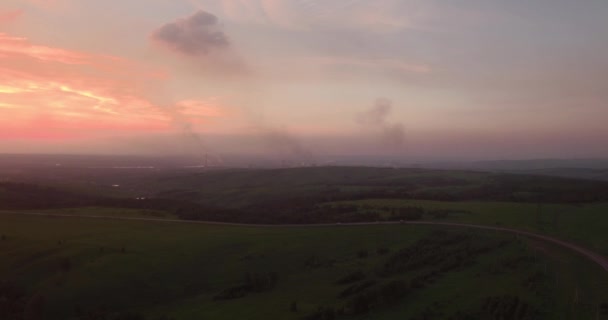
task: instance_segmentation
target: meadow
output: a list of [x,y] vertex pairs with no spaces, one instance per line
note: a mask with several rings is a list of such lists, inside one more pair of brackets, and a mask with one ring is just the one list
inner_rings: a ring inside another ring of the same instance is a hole
[[[10,284],[22,290],[21,303],[29,315],[44,314],[44,319],[359,319],[469,319],[481,316],[499,319],[581,319],[604,316],[602,305],[608,294],[608,277],[603,270],[575,255],[547,244],[499,233],[426,226],[392,225],[388,226],[263,228],[196,225],[174,223],[24,216],[2,213],[0,217],[0,279],[5,287]],[[6,303],[0,304],[0,310],[6,311]],[[364,274],[361,280],[352,274]]]
[[[608,203],[567,204],[551,203],[524,203],[480,201],[440,201],[418,200],[384,199],[365,199],[367,200],[336,202],[332,205],[354,205],[362,211],[370,210],[383,212],[390,208],[421,208],[429,212],[438,211],[450,212],[440,221],[446,221],[468,223],[484,225],[508,227],[556,236],[558,238],[571,241],[608,256],[608,239],[605,232],[608,228]],[[433,220],[438,218],[427,215],[423,215],[420,219]]]

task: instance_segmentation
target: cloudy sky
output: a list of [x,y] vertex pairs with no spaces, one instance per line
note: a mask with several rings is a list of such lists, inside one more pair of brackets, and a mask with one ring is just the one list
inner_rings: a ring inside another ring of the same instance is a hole
[[1,0],[0,5],[0,152],[28,152],[177,153],[199,148],[228,153],[387,154],[420,159],[474,159],[560,157],[608,157],[608,0],[537,0],[533,1],[491,0],[25,0]]

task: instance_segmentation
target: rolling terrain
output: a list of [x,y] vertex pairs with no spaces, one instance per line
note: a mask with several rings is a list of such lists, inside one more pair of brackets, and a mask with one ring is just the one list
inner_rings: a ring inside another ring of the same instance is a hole
[[42,312],[52,319],[188,319],[195,317],[209,317],[217,319],[299,319],[354,318],[467,319],[474,317],[504,318],[516,301],[517,316],[508,319],[558,319],[585,318],[600,310],[608,288],[608,278],[601,268],[577,256],[546,243],[489,231],[459,230],[437,226],[382,225],[316,228],[271,228],[174,224],[140,221],[115,221],[78,218],[37,217],[1,214],[2,232],[0,269],[5,289],[10,285],[26,292],[14,303],[31,313]]
[[[540,176],[441,170],[343,167],[312,167],[284,169],[157,169],[41,168],[7,176],[0,186],[0,314],[31,319],[45,315],[45,319],[176,320],[197,318],[232,319],[561,319],[608,319],[608,278],[601,266],[570,250],[568,246],[607,256],[608,248],[604,231],[607,227],[608,184],[604,182]],[[470,229],[469,223],[488,229]],[[540,235],[529,239],[528,231]],[[558,240],[542,239],[546,235]]]

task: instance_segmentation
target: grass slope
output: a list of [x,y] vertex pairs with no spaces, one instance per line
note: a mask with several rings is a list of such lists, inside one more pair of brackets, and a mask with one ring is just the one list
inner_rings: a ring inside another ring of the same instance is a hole
[[[354,297],[340,298],[340,293],[353,284],[336,285],[336,281],[359,270],[377,284],[361,294],[378,290],[392,281],[403,281],[407,283],[453,261],[460,261],[453,270],[430,277],[421,288],[413,290],[393,303],[374,305],[368,315],[344,315],[338,319],[423,319],[430,312],[443,312],[429,319],[445,319],[482,310],[484,305],[510,303],[509,297],[517,296],[532,310],[539,311],[533,319],[581,319],[595,316],[597,307],[608,294],[608,278],[598,267],[573,255],[547,245],[492,232],[398,225],[384,226],[303,228],[252,228],[124,221],[92,220],[84,218],[23,217],[18,215],[0,214],[0,280],[9,280],[26,288],[30,307],[44,297],[46,319],[80,319],[93,313],[135,311],[156,319],[163,314],[172,319],[302,319],[322,308],[338,309],[347,306]],[[242,284],[247,274],[264,275],[276,272],[279,280],[271,290],[261,290],[233,300],[213,300],[219,293]],[[453,254],[471,252],[486,245],[502,242],[502,246],[466,258]],[[406,254],[406,260],[395,257],[420,247],[416,254]],[[397,268],[385,269],[388,261],[395,261]],[[451,241],[449,237],[464,237],[464,241]],[[298,312],[289,311],[295,300]],[[447,236],[443,245],[433,243]],[[426,261],[433,258],[434,263],[411,264]],[[540,273],[540,279],[529,280]]]
[[[336,202],[332,205],[354,205],[364,208],[370,208],[382,211],[388,208],[396,208],[419,207],[429,211],[438,210],[444,210],[455,211],[441,220],[486,225],[497,225],[553,235],[561,239],[566,239],[580,244],[608,256],[608,239],[605,232],[608,228],[608,203],[596,203],[575,205],[501,202],[466,201],[459,202],[447,201],[407,200],[395,199],[366,199],[368,200]],[[432,219],[425,215],[424,219]]]

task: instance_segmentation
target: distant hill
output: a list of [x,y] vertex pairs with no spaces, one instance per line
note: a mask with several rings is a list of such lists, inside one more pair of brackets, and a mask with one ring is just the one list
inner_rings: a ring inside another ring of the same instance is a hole
[[524,174],[542,175],[581,179],[608,181],[608,159],[533,159],[529,160],[500,160],[486,161],[464,162],[455,162],[435,163],[421,164],[420,167],[439,169],[448,169],[471,170],[491,172],[498,172]]
[[[310,223],[344,221],[339,208],[335,210],[323,204],[339,201],[350,201],[370,199],[401,199],[439,201],[493,201],[529,203],[545,202],[578,204],[608,201],[608,182],[526,174],[455,170],[357,167],[304,167],[277,169],[184,170],[184,169],[152,171],[141,174],[130,174],[139,170],[135,169],[113,172],[98,169],[56,170],[49,176],[37,181],[0,183],[0,209],[46,209],[91,206],[158,210],[169,212],[183,219],[254,223]],[[113,188],[107,185],[120,178],[120,186]],[[356,219],[372,221],[364,216]]]
[[507,160],[485,161],[472,162],[472,167],[499,170],[540,170],[551,169],[568,168],[591,169],[608,169],[608,159],[534,159],[530,160]]
[[572,178],[608,181],[608,160],[604,159],[542,159],[540,160],[501,161],[495,161],[477,162],[478,167],[493,171],[500,171],[514,173],[520,173]]
[[551,168],[549,169],[527,170],[523,170],[514,173],[521,173],[539,175],[545,175],[550,176],[570,178],[581,179],[593,180],[608,181],[608,169],[598,169],[576,168]]

